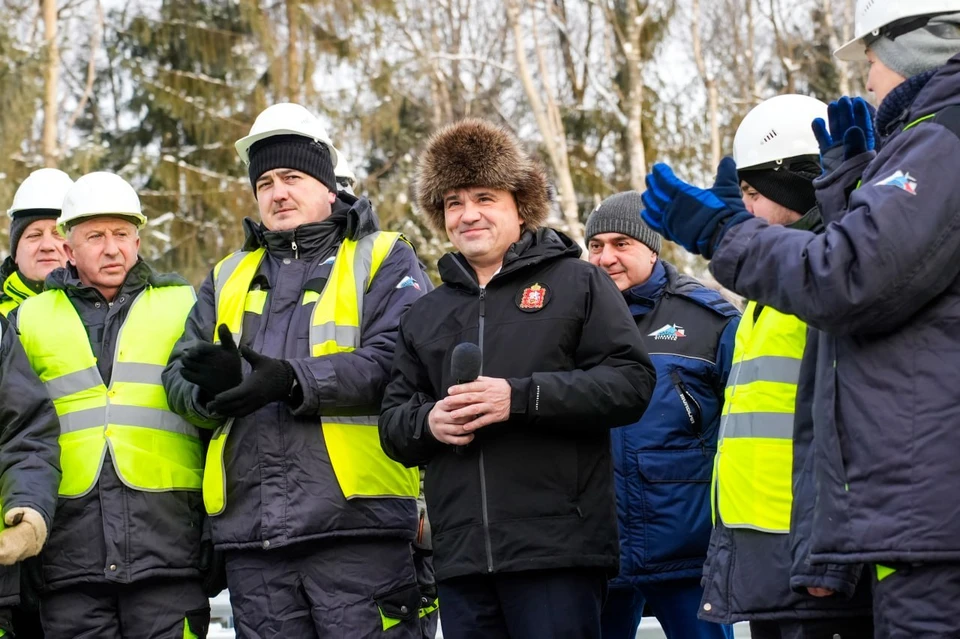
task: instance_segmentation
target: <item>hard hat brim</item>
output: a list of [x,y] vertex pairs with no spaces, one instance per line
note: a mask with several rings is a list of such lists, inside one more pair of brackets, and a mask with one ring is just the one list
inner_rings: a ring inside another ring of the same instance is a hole
[[858,62],[867,61],[867,57],[865,52],[866,46],[862,38],[855,38],[845,44],[835,51],[833,55],[839,60],[853,62]]
[[112,217],[126,219],[135,224],[138,230],[142,229],[146,224],[148,220],[143,214],[137,214],[126,212],[113,213],[109,212],[96,212],[77,216],[64,221],[58,221],[57,229],[60,234],[65,237],[69,228],[80,222],[94,218],[101,217]]
[[[235,148],[241,160],[245,165],[249,165],[249,150],[258,141],[271,137],[282,135],[296,135],[302,137],[309,137],[304,135],[302,130],[282,129],[274,129],[260,133],[249,135],[242,138],[235,143]],[[327,148],[331,156],[331,160],[335,167],[338,157],[338,152],[333,145],[321,140],[315,140]]]

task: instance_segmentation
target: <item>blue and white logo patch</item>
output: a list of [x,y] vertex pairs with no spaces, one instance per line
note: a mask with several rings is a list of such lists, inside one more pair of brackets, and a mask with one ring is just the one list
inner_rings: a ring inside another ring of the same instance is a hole
[[321,263],[321,266],[326,265],[331,265],[335,263],[336,259],[336,255],[331,255],[328,259]]
[[663,340],[676,341],[681,338],[685,338],[686,336],[684,328],[675,324],[668,324],[647,335],[657,340]]
[[908,173],[904,173],[902,170],[898,170],[890,176],[876,183],[875,186],[893,186],[905,191],[912,195],[916,195],[917,180]]
[[397,289],[401,289],[409,287],[412,287],[419,291],[421,288],[418,282],[412,277],[408,275],[401,280],[396,287]]

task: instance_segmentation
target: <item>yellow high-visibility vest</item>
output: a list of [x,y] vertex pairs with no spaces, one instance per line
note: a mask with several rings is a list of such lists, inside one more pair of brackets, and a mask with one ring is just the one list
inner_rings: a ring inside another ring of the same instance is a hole
[[[322,293],[305,291],[300,305],[315,303],[312,313],[309,340],[311,356],[316,357],[352,351],[359,347],[364,295],[383,262],[401,236],[397,233],[377,232],[356,241],[345,239],[338,249],[332,270]],[[416,468],[409,469],[387,457],[379,443],[378,415],[323,415],[321,422],[321,430],[334,474],[345,498],[416,498],[419,492],[419,474]],[[216,326],[225,323],[239,345],[244,312],[263,314],[268,292],[251,286],[266,252],[263,248],[248,252],[236,252],[223,259],[214,269]],[[233,423],[231,418],[214,433],[207,452],[203,486],[204,505],[209,515],[220,515],[226,507],[227,491],[224,457],[226,441]],[[212,340],[220,341],[215,329]]]
[[22,302],[18,317],[21,340],[31,365],[47,388],[59,416],[62,477],[59,496],[73,498],[87,494],[97,482],[108,445],[118,476],[129,487],[144,491],[201,490],[203,448],[199,430],[169,409],[160,377],[175,343],[183,333],[185,321],[196,299],[192,286],[147,287],[132,303],[118,336],[109,388],[104,384],[80,316],[63,290],[50,290]]
[[800,364],[806,342],[806,324],[794,317],[764,306],[755,322],[756,302],[749,302],[743,315],[736,336],[732,367],[726,391],[713,476],[714,523],[719,513],[720,521],[729,528],[748,528],[764,532],[781,534],[789,532],[792,500],[793,427]]
[[6,316],[20,305],[23,300],[36,296],[36,294],[23,280],[18,271],[15,271],[6,278],[3,284],[3,291],[8,298],[0,302],[0,315]]

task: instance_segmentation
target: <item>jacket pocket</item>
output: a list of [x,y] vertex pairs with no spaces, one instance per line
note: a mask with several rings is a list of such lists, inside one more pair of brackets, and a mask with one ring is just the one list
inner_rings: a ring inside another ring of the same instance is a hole
[[637,456],[642,496],[640,518],[633,521],[627,534],[642,534],[643,543],[638,546],[640,556],[635,558],[641,567],[651,568],[659,564],[705,557],[710,535],[710,486],[715,448],[699,449],[661,450],[640,451]]
[[696,437],[702,438],[702,409],[699,403],[682,379],[678,372],[675,370],[671,372],[671,378],[674,390],[683,408],[687,426],[691,434]]
[[382,628],[385,631],[404,622],[408,622],[418,619],[420,603],[420,591],[418,583],[412,583],[392,590],[374,597],[381,618]]

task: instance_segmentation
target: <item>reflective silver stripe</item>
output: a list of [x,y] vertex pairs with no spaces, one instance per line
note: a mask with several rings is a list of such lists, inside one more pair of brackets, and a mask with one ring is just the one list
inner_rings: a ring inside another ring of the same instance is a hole
[[792,439],[793,435],[794,413],[753,412],[728,414],[724,416],[723,430],[723,438],[759,438]]
[[161,375],[165,367],[164,365],[128,362],[116,362],[113,369],[113,383],[123,382],[124,383],[136,383],[162,385]]
[[779,356],[764,356],[748,360],[742,360],[734,364],[728,378],[738,385],[761,381],[796,384],[799,378],[801,359]]
[[[381,232],[376,232],[361,239],[356,248],[354,260],[354,275],[358,315],[358,323],[362,325],[364,296],[370,277],[370,273],[372,266],[372,255],[375,241]],[[343,345],[351,345],[355,348],[359,347],[359,330],[355,341],[347,343],[337,342]]]
[[199,436],[198,429],[170,411],[159,409],[132,406],[110,405],[109,406],[83,410],[65,414],[59,417],[62,434],[91,428],[104,427],[108,418],[111,424],[149,428],[195,437]]
[[338,326],[333,321],[320,325],[310,327],[310,342],[311,346],[321,344],[328,341],[333,340],[339,345],[356,347],[359,343],[360,331],[358,327],[346,326]]
[[88,368],[45,381],[45,386],[52,400],[57,400],[77,392],[97,387],[103,383],[99,372],[97,366],[93,366]]
[[379,416],[375,415],[359,416],[332,416],[322,415],[322,422],[344,424],[350,424],[370,426],[375,426],[378,424]]
[[215,279],[214,285],[215,291],[215,310],[220,309],[220,297],[225,284],[229,279],[238,267],[240,263],[246,256],[249,253],[245,251],[239,251],[225,258],[222,264]]

